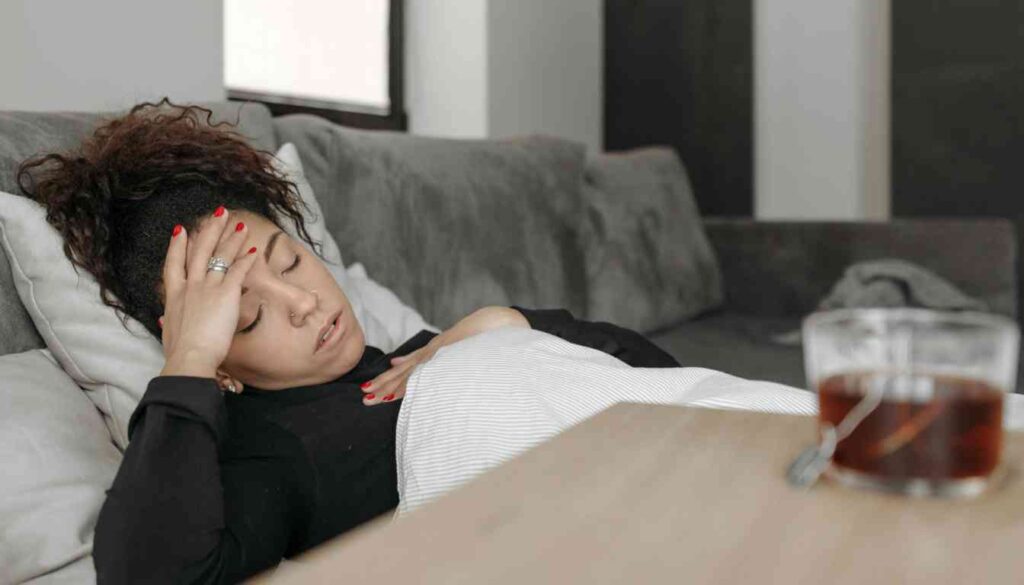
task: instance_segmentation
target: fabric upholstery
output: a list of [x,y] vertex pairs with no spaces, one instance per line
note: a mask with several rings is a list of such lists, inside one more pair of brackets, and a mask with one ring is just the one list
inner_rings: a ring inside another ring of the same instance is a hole
[[586,319],[609,322],[645,333],[667,323],[678,322],[720,305],[723,297],[721,279],[717,261],[707,238],[686,172],[676,153],[668,148],[646,148],[620,153],[596,155],[588,161],[584,194],[586,211],[583,227],[582,248],[586,257],[588,300]]
[[916,264],[947,280],[965,293],[983,302],[994,312],[1013,317],[1017,314],[1017,246],[1014,224],[1007,219],[898,219],[887,222],[757,222],[749,220],[707,218],[704,225],[722,268],[726,307],[736,312],[767,316],[801,316],[812,311],[841,277],[845,269],[855,262],[885,258],[896,258]]
[[737,313],[726,311],[716,311],[653,333],[648,338],[673,356],[685,367],[701,367],[723,371],[742,378],[771,381],[801,388],[805,387],[802,348],[773,343],[772,337],[800,327],[801,317],[772,317]]
[[581,186],[586,152],[582,145],[552,138],[530,137],[514,140],[451,140],[345,128],[309,115],[291,115],[274,119],[278,141],[295,143],[304,161],[307,176],[321,203],[330,230],[349,261],[363,263],[368,272],[439,327],[446,328],[480,306],[518,304],[535,307],[564,307],[579,315],[585,314],[585,269],[579,245],[579,220],[582,210]]
[[87,583],[96,580],[91,557],[93,531],[100,507],[121,459],[98,412],[76,384],[61,368],[47,349],[0,356],[0,458],[3,465],[3,479],[0,483],[0,583]]

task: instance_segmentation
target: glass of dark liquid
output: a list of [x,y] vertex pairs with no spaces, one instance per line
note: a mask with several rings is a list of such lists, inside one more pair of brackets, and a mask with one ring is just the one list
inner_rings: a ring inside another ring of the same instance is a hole
[[819,427],[824,442],[834,447],[827,476],[843,485],[875,488],[912,495],[977,496],[994,485],[1002,474],[1003,396],[1014,389],[1018,365],[1019,329],[1011,319],[995,315],[971,312],[948,312],[919,309],[848,309],[815,313],[804,321],[805,367],[810,388],[817,390],[819,399]]

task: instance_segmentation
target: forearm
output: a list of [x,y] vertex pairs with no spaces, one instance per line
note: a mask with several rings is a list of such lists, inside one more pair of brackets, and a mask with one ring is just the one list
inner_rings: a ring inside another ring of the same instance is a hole
[[225,430],[222,397],[213,379],[169,376],[154,378],[130,425],[131,441],[99,515],[95,533],[94,558],[99,583],[120,583],[178,581],[222,582],[238,563],[238,552],[229,539],[221,539],[225,521],[218,446]]
[[496,328],[509,326],[530,328],[530,324],[521,313],[511,308],[498,306],[489,306],[480,309],[462,319],[453,326],[433,338],[429,344],[433,346],[434,351],[439,348]]

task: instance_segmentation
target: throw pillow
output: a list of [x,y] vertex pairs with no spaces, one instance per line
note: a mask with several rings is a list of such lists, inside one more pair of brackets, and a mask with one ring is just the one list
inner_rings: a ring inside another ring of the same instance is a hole
[[97,410],[46,349],[0,356],[0,452],[4,479],[0,483],[0,583],[18,583],[42,576],[64,579],[68,582],[93,582],[95,578],[91,557],[93,532],[98,514],[121,459]]
[[291,115],[274,119],[280,141],[294,143],[302,154],[307,174],[320,199],[327,224],[349,262],[360,261],[379,282],[418,309],[427,320],[445,328],[484,305],[513,305],[565,308],[578,315],[585,314],[585,271],[578,240],[585,150],[582,144],[536,135],[513,140],[455,140],[346,128],[310,115]]
[[587,167],[587,187],[584,191],[586,211],[582,238],[586,264],[588,298],[587,319],[610,322],[645,333],[682,321],[721,304],[723,292],[718,263],[705,232],[686,171],[675,152],[667,148],[644,148],[621,153],[598,155],[589,161]]

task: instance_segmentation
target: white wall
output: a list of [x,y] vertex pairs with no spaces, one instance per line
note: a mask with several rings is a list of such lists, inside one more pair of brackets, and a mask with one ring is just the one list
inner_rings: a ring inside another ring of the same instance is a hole
[[411,132],[425,135],[459,137],[502,137],[542,132],[582,142],[594,151],[601,148],[603,128],[603,3],[599,0],[574,0],[554,2],[539,0],[414,0],[406,4],[406,95]]
[[488,62],[490,109],[490,136],[499,137],[535,133],[542,133],[569,138],[585,143],[591,150],[600,151],[603,141],[603,2],[596,0],[490,0],[488,16],[489,48]]
[[889,214],[889,0],[755,0],[755,214],[760,219],[886,219]]
[[409,114],[410,133],[425,135],[470,138],[487,136],[489,106],[487,80],[487,0],[410,0],[406,2],[405,23],[405,88],[406,108]]
[[222,13],[220,0],[178,0],[171,2],[152,0],[117,1],[113,0],[1,0],[0,13],[0,109],[106,111],[124,108],[140,101],[156,99],[166,95],[177,101],[221,100],[225,98],[222,68]]

